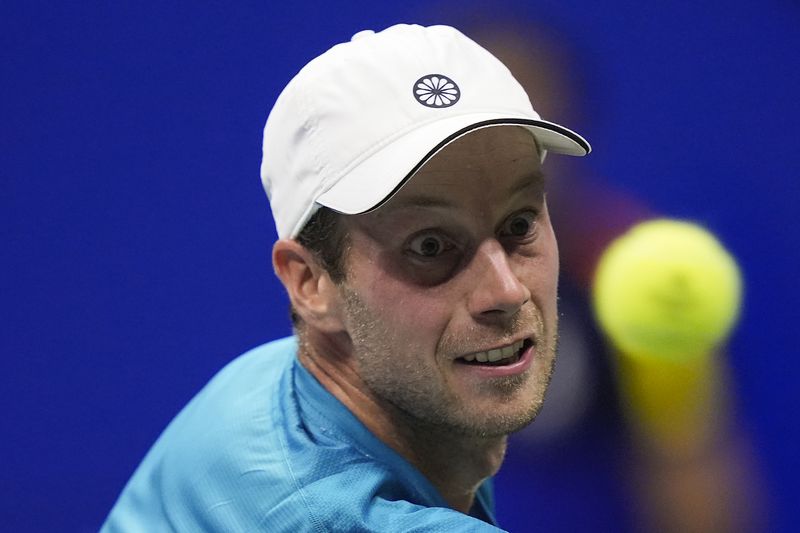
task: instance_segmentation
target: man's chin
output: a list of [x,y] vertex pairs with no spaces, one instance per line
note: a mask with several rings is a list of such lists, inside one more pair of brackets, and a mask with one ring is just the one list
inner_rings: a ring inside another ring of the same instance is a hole
[[527,407],[521,410],[517,408],[512,410],[494,409],[490,408],[479,414],[464,417],[447,425],[455,432],[465,436],[487,438],[506,436],[521,430],[533,422],[541,409],[542,401],[527,403]]

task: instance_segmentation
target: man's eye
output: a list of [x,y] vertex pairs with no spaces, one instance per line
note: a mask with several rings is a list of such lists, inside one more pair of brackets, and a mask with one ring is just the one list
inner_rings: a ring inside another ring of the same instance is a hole
[[409,243],[409,247],[412,252],[423,257],[436,257],[448,248],[448,243],[442,238],[435,235],[427,234],[423,234],[412,239]]
[[532,212],[526,212],[522,213],[516,214],[506,220],[501,229],[502,236],[522,237],[527,235],[533,231],[536,217],[536,213]]

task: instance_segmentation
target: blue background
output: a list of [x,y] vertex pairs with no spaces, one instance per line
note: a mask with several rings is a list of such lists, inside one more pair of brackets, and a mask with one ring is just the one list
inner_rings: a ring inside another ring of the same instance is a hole
[[[261,131],[268,111],[284,84],[305,62],[359,30],[412,21],[448,23],[447,10],[466,9],[463,4],[302,1],[295,4],[256,2],[84,3],[6,2],[0,10],[0,231],[2,235],[0,421],[2,454],[0,520],[8,530],[96,530],[130,474],[166,423],[220,367],[243,350],[290,332],[283,290],[272,274],[269,256],[275,231],[258,176]],[[789,531],[798,519],[798,351],[797,228],[800,108],[800,3],[789,0],[706,2],[565,2],[507,3],[521,13],[557,27],[586,60],[588,90],[583,103],[594,119],[574,126],[592,141],[591,169],[665,213],[706,222],[740,259],[747,284],[744,312],[729,353],[742,422],[751,435],[768,492],[771,530]],[[513,455],[498,483],[500,522],[524,501],[533,489],[515,471]],[[557,511],[580,513],[582,502],[578,496]],[[591,468],[601,451],[574,468]],[[595,522],[596,529],[614,530],[614,524]]]

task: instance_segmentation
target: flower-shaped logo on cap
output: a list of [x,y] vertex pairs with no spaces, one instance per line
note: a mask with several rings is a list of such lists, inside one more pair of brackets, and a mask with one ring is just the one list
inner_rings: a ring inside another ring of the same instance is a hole
[[440,74],[430,74],[422,77],[414,83],[413,92],[417,101],[423,105],[434,108],[445,108],[453,105],[460,99],[460,90],[456,84],[448,77]]

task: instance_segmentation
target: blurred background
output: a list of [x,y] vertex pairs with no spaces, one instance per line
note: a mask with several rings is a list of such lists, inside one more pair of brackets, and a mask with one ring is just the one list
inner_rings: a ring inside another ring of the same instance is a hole
[[[408,0],[404,2],[237,2],[105,3],[5,2],[0,9],[0,230],[2,234],[0,292],[0,400],[5,409],[1,418],[0,523],[9,531],[96,531],[141,458],[172,417],[225,363],[247,349],[290,332],[286,299],[269,263],[274,227],[258,175],[263,121],[280,90],[305,62],[360,30],[405,22],[453,24],[494,51],[527,87],[541,115],[576,129],[589,139],[595,151],[583,160],[550,157],[545,167],[552,179],[551,204],[562,254],[562,353],[541,419],[513,438],[508,458],[497,479],[498,519],[510,531],[793,531],[799,518],[798,406],[798,232],[793,223],[800,194],[800,97],[800,2],[789,0],[706,2],[444,2]],[[624,385],[640,377],[598,334],[588,301],[593,269],[602,248],[636,221],[657,215],[697,221],[717,235],[741,264],[745,287],[741,318],[728,343],[713,354],[711,368],[658,369],[658,375],[708,376],[700,385],[683,378],[661,403],[700,397],[688,424],[692,438],[679,439],[652,420],[675,420],[675,412],[640,413],[631,403],[642,400]]]

